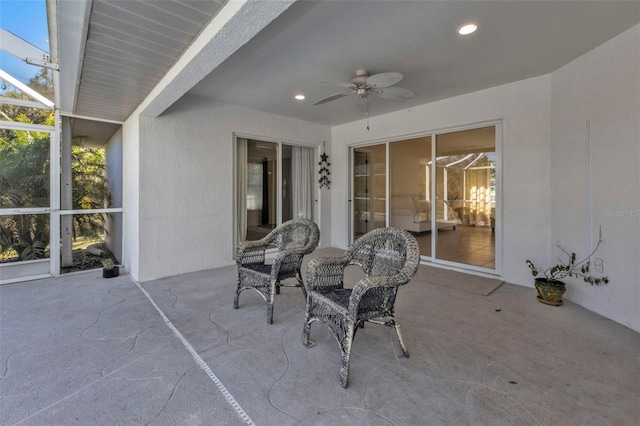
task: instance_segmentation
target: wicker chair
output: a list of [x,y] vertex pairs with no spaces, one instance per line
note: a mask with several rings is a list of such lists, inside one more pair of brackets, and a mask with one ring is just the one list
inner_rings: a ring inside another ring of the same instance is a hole
[[[286,222],[274,229],[263,239],[256,241],[246,241],[239,244],[236,250],[236,262],[238,269],[238,278],[233,307],[238,310],[238,302],[240,293],[246,289],[255,289],[260,293],[267,303],[267,323],[271,324],[273,319],[274,293],[279,293],[281,286],[291,286],[282,284],[281,280],[288,278],[296,278],[298,282],[294,287],[301,287],[306,296],[306,290],[303,283],[300,269],[303,256],[315,250],[319,241],[319,228],[313,221],[306,219],[295,219]],[[274,246],[279,250],[275,258],[271,264],[265,264],[265,249]]]
[[[379,228],[366,234],[354,242],[341,258],[315,258],[309,264],[306,272],[307,298],[306,317],[303,329],[303,344],[308,347],[316,345],[309,340],[310,326],[313,321],[319,321],[328,326],[338,341],[342,354],[340,376],[341,386],[347,388],[351,348],[357,329],[366,321],[395,328],[404,356],[409,356],[400,331],[400,326],[394,316],[394,304],[399,286],[407,283],[416,274],[419,263],[419,249],[416,239],[406,231],[394,228]],[[345,268],[350,265],[358,265],[364,270],[365,276],[351,289],[344,288],[343,281]]]

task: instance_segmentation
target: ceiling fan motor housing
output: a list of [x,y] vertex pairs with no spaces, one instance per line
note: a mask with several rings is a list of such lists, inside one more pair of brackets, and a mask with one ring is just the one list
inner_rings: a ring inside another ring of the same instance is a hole
[[362,86],[366,84],[366,81],[368,77],[368,72],[364,70],[358,70],[353,78],[351,78],[350,82],[356,86]]

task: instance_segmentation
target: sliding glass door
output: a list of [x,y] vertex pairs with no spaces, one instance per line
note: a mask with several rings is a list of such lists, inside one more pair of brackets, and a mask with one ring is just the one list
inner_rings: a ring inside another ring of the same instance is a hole
[[440,134],[436,138],[436,155],[437,159],[436,182],[436,201],[438,214],[436,220],[444,223],[457,222],[456,231],[438,233],[436,248],[436,255],[438,259],[490,269],[495,269],[496,171],[495,126],[481,128]]
[[387,158],[386,143],[353,149],[353,207],[352,218],[353,240],[357,239],[371,230],[387,226],[387,195]]
[[[427,235],[431,229],[431,177],[430,168],[432,163],[431,158],[431,136],[389,143],[390,161],[390,226],[407,230],[418,235]],[[431,256],[431,238],[418,239],[422,256]]]
[[436,263],[457,264],[489,272],[497,271],[495,238],[496,232],[498,194],[497,189],[496,124],[451,132],[439,132],[415,138],[352,148],[352,240],[375,228],[390,226],[407,230],[415,236],[419,244],[421,255]]
[[237,230],[236,237],[238,242],[260,240],[278,225],[291,219],[301,218],[314,219],[315,213],[315,148],[298,146],[238,137],[236,153]]

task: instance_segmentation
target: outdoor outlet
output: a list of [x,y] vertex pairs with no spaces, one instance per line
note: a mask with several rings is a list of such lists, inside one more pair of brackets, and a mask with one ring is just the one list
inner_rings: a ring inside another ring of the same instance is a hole
[[603,273],[603,260],[601,259],[595,258],[593,263],[594,271],[594,272],[599,273]]

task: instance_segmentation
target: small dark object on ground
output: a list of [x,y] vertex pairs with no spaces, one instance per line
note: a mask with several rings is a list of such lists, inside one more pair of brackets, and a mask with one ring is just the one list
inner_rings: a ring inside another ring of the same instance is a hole
[[119,266],[116,266],[110,269],[104,269],[103,267],[103,278],[111,278],[119,276]]

